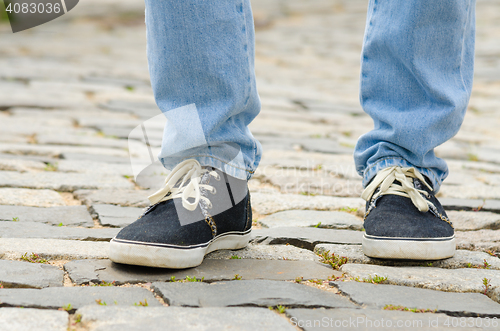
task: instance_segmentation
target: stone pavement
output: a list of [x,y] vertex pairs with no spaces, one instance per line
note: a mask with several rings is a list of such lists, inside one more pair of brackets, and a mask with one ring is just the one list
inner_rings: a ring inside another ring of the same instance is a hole
[[[132,222],[147,204],[146,196],[161,183],[165,171],[157,167],[135,183],[128,153],[138,162],[148,162],[148,148],[143,138],[126,139],[134,128],[160,113],[153,101],[146,61],[143,2],[128,0],[86,0],[62,18],[26,32],[11,34],[6,23],[0,23],[0,262],[0,330],[307,330],[476,329],[498,329],[500,310],[500,133],[500,49],[499,36],[500,2],[478,0],[477,29],[477,59],[473,94],[462,130],[452,140],[437,148],[436,153],[447,160],[451,171],[439,195],[457,229],[458,250],[455,257],[440,261],[389,261],[364,257],[361,248],[363,202],[359,197],[362,182],[354,170],[352,151],[358,137],[372,127],[371,119],[363,113],[358,103],[359,61],[367,1],[355,0],[254,0],[258,86],[263,106],[261,114],[250,127],[265,149],[261,165],[250,184],[254,214],[254,240],[245,250],[212,252],[200,267],[184,270],[155,269],[113,264],[107,257],[108,241],[123,227]],[[151,147],[158,148],[161,137],[161,127],[153,127],[149,139]]]

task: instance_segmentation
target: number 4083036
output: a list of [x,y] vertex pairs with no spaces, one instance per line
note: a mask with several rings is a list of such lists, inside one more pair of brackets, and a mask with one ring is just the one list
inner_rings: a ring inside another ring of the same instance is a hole
[[23,3],[9,3],[5,11],[9,13],[20,14],[49,14],[54,13],[58,14],[63,10],[60,3],[30,3],[27,2]]

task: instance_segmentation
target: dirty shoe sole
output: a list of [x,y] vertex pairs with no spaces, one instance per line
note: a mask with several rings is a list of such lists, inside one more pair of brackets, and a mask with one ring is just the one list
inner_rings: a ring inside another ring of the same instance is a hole
[[209,242],[197,245],[189,246],[182,246],[154,243],[130,241],[118,239],[111,239],[109,257],[113,262],[126,264],[165,268],[180,269],[194,267],[201,264],[205,255],[213,251],[223,249],[240,249],[247,246],[251,237],[251,228],[247,231],[243,232],[227,232],[215,237]]
[[370,257],[376,258],[393,259],[428,260],[436,260],[448,258],[454,256],[456,245],[454,236],[442,238],[400,238],[388,237],[372,236],[364,234],[362,241],[362,246],[364,254]]

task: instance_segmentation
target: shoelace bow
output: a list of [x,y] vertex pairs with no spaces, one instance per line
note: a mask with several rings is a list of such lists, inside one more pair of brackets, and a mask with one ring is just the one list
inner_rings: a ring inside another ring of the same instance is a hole
[[[165,181],[165,186],[150,196],[148,198],[153,206],[154,205],[160,202],[170,200],[176,198],[181,198],[183,207],[190,211],[194,211],[201,199],[207,203],[208,208],[212,208],[212,205],[209,199],[201,194],[200,187],[214,194],[216,193],[215,188],[209,185],[204,184],[200,184],[202,176],[207,173],[214,177],[217,181],[221,179],[217,172],[202,168],[199,162],[193,159],[188,159],[178,164],[167,177]],[[188,198],[194,198],[194,202],[189,202]]]
[[[424,190],[415,189],[413,182],[414,178],[418,179],[432,191],[432,187],[428,184],[422,175],[414,168],[403,168],[395,166],[387,168],[381,170],[367,187],[366,187],[361,196],[366,201],[372,201],[382,195],[392,194],[410,198],[413,204],[417,207],[420,212],[427,212],[430,206],[435,210],[435,206],[429,201],[422,196],[423,195],[429,198],[429,194]],[[380,185],[380,190],[374,194],[374,193]]]

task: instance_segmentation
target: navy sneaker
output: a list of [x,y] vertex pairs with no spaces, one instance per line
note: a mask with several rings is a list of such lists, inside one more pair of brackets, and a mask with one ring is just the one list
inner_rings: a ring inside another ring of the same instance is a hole
[[448,258],[454,255],[456,246],[453,225],[449,220],[443,208],[432,192],[432,187],[420,173],[414,168],[402,168],[397,166],[383,169],[376,175],[363,192],[361,197],[367,201],[364,223],[365,233],[362,242],[363,253],[370,257],[392,259],[433,260]]
[[152,204],[138,220],[124,228],[111,240],[109,257],[114,262],[126,264],[177,269],[199,266],[207,253],[221,249],[238,249],[246,247],[251,237],[252,214],[247,182],[230,176],[216,169],[201,166],[195,159],[189,159],[177,165],[167,177],[165,187],[149,197]]

